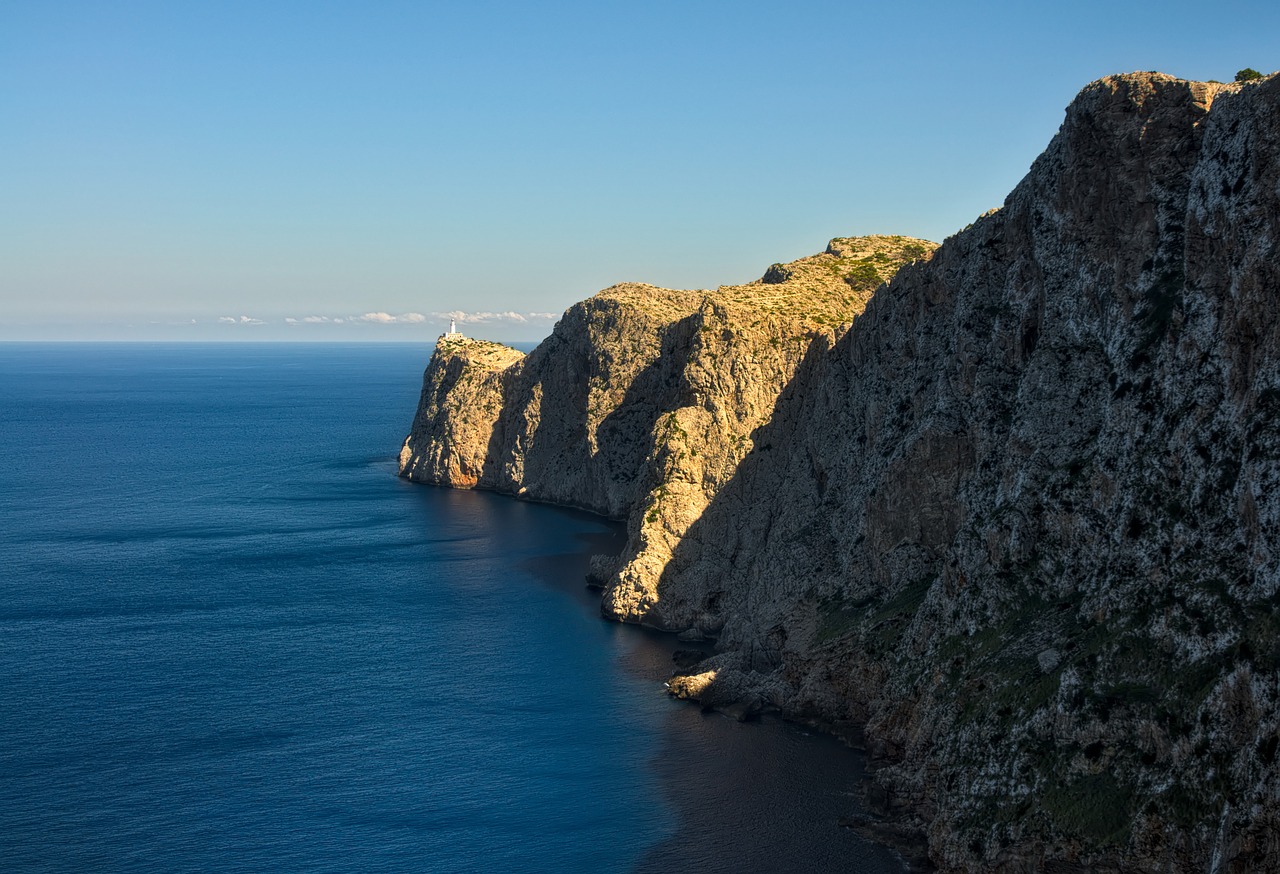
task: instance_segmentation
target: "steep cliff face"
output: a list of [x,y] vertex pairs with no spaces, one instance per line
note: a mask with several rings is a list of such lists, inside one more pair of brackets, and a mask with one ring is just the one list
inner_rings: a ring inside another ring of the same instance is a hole
[[400,454],[401,474],[417,481],[501,491],[535,500],[574,505],[629,522],[629,542],[622,556],[597,563],[600,576],[615,580],[607,595],[608,611],[619,619],[671,627],[655,598],[657,577],[682,535],[752,447],[750,432],[769,417],[781,391],[815,337],[831,337],[864,308],[873,291],[904,264],[930,255],[936,244],[898,236],[833,239],[825,252],[787,264],[773,264],[757,282],[702,291],[681,291],[636,284],[617,285],[569,309],[546,341],[526,357],[505,347],[464,338],[442,338],[426,371],[418,413]]
[[506,405],[508,384],[507,371],[524,357],[521,353],[504,345],[471,339],[458,335],[445,335],[439,342],[424,378],[424,384],[411,432],[401,449],[399,463],[401,475],[415,480],[463,488],[475,486],[486,473],[497,423]]
[[[628,514],[632,541],[615,566],[601,561],[608,615],[716,637],[720,654],[672,685],[681,694],[864,723],[871,752],[883,762],[872,799],[927,830],[931,855],[944,868],[977,871],[1116,865],[1137,870],[1262,870],[1280,856],[1280,335],[1280,77],[1228,87],[1137,73],[1092,83],[1071,105],[1061,131],[1005,204],[881,287],[850,327],[777,334],[782,349],[755,381],[743,373],[764,351],[748,315],[701,298],[688,331],[669,319],[663,347],[677,391],[655,407],[635,490],[610,508],[540,486],[532,495]],[[519,459],[531,432],[498,430],[490,443]],[[533,482],[517,474],[492,486],[512,491]],[[775,264],[765,279],[787,279],[787,267]]]

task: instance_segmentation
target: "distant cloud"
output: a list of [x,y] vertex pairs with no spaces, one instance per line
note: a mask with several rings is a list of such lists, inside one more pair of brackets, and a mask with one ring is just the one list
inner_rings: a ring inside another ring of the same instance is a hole
[[445,319],[453,319],[460,323],[469,323],[476,324],[500,322],[521,324],[542,321],[553,321],[558,318],[560,314],[541,312],[518,313],[513,311],[497,312],[476,312],[453,311],[449,312],[432,314]]
[[387,324],[397,323],[414,324],[426,322],[428,317],[419,313],[405,313],[398,315],[394,315],[384,312],[370,312],[351,320],[374,323]]
[[218,321],[223,324],[242,325],[264,325],[264,321],[242,314],[239,318],[227,316],[219,317]]
[[[313,314],[301,317],[284,317],[283,322],[289,325],[332,325],[355,324],[378,325],[411,325],[426,326],[432,324],[446,327],[452,319],[460,325],[492,325],[497,324],[530,325],[542,323],[550,324],[559,318],[559,314],[546,312],[523,312],[507,311],[501,312],[479,311],[475,312],[461,311],[418,313],[410,312],[395,314],[384,311],[372,311],[357,315],[330,316]],[[237,318],[223,316],[219,321],[228,324],[263,324],[260,320],[245,316]]]

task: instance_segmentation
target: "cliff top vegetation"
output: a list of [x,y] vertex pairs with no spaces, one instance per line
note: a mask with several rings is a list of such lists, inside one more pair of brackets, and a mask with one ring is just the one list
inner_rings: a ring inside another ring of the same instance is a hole
[[596,296],[672,317],[695,311],[705,300],[733,312],[739,324],[753,324],[771,316],[792,320],[810,328],[830,327],[850,322],[864,310],[874,291],[910,262],[929,259],[939,244],[898,234],[833,238],[824,252],[790,262],[771,264],[761,278],[750,283],[722,286],[713,290],[672,290],[639,283],[623,283],[602,291]]
[[464,356],[471,363],[494,369],[502,369],[521,359],[525,354],[509,346],[490,341],[471,338],[458,334],[446,335],[439,339],[436,346],[436,354]]

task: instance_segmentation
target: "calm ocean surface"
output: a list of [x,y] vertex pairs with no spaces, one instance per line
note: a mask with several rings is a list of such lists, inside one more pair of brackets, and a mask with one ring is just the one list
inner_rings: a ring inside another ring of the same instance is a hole
[[859,760],[832,740],[780,723],[742,725],[664,696],[673,640],[603,621],[582,583],[586,556],[617,539],[616,529],[588,515],[493,496],[412,485],[395,478],[395,455],[412,417],[429,348],[397,345],[9,344],[0,344],[0,863],[5,871],[900,871],[894,856],[837,827],[837,817],[855,811]]

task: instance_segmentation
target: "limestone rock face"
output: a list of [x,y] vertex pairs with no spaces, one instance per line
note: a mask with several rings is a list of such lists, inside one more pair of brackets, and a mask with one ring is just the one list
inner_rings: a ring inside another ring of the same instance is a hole
[[769,418],[779,394],[816,338],[827,342],[863,309],[874,288],[893,276],[902,264],[929,256],[936,244],[899,236],[833,239],[826,252],[785,265],[789,279],[698,291],[669,290],[638,284],[616,285],[568,309],[547,340],[526,357],[499,345],[466,339],[441,339],[426,372],[418,413],[400,454],[400,475],[422,482],[491,489],[535,500],[577,506],[628,521],[630,537],[626,552],[601,571],[607,581],[605,612],[620,619],[664,627],[689,626],[688,611],[670,620],[656,601],[656,581],[681,536],[751,448],[750,432]]
[[475,486],[485,471],[495,437],[495,429],[506,402],[507,372],[525,357],[516,350],[497,344],[447,334],[437,346],[425,375],[423,388],[412,429],[400,452],[400,474],[411,479],[463,488]]
[[[1137,73],[1091,83],[1069,107],[1061,130],[1006,202],[877,289],[865,240],[834,241],[822,256],[770,267],[762,282],[710,292],[672,292],[622,285],[570,310],[546,344],[527,358],[466,384],[476,398],[502,397],[497,414],[451,412],[456,354],[437,350],[401,469],[414,479],[493,488],[588,507],[628,520],[629,545],[619,558],[597,562],[607,615],[717,639],[718,655],[671,684],[679,694],[717,703],[749,698],[803,717],[861,722],[878,769],[873,801],[926,832],[933,861],[946,870],[1274,871],[1280,856],[1280,184],[1280,76],[1229,86]],[[892,269],[916,255],[900,237]]]

